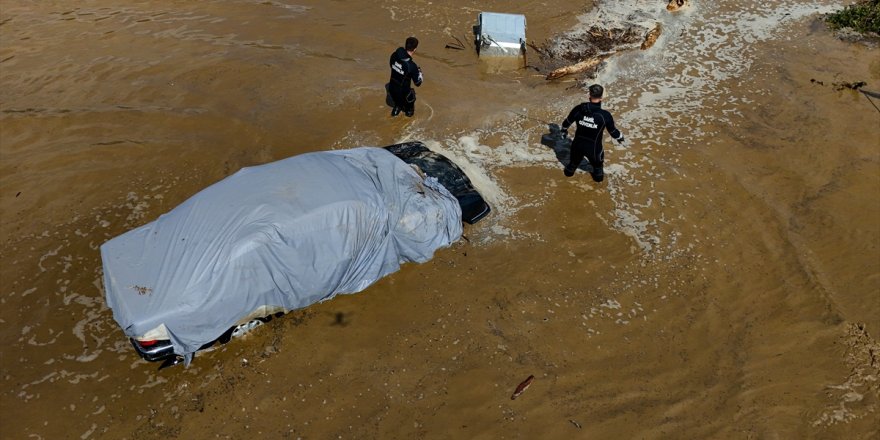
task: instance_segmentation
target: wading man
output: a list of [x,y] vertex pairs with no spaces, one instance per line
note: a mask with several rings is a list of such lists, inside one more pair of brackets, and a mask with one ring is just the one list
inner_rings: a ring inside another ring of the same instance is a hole
[[576,131],[571,146],[569,163],[564,170],[564,174],[569,177],[573,176],[585,156],[592,167],[591,176],[595,182],[601,182],[604,178],[603,166],[604,160],[603,131],[607,130],[610,135],[621,144],[624,142],[624,136],[615,126],[612,115],[601,107],[602,98],[604,90],[600,84],[594,84],[589,87],[589,100],[574,107],[561,125],[563,136],[567,136],[567,130],[572,124],[576,124]]
[[414,37],[408,37],[405,42],[405,47],[400,47],[391,55],[390,60],[391,75],[388,90],[395,104],[391,112],[391,116],[396,116],[402,111],[409,117],[414,116],[414,103],[416,99],[415,91],[411,87],[411,81],[417,87],[421,85],[423,80],[423,76],[420,69],[416,63],[412,60],[412,56],[418,45],[418,39]]

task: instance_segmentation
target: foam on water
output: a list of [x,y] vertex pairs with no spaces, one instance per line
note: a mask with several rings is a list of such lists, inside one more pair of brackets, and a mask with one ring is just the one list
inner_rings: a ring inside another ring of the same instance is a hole
[[[44,390],[60,382],[65,386],[88,386],[109,378],[101,365],[108,355],[130,360],[133,353],[127,341],[122,335],[103,299],[102,271],[94,256],[86,255],[77,249],[87,245],[94,251],[115,232],[107,227],[112,224],[125,231],[146,222],[155,210],[150,206],[152,202],[163,198],[166,191],[174,187],[173,183],[160,185],[123,195],[114,203],[93,209],[83,216],[73,216],[67,221],[41,233],[14,238],[5,250],[14,253],[22,243],[31,243],[30,250],[45,249],[35,254],[32,260],[14,260],[14,265],[31,265],[30,270],[23,270],[20,278],[8,281],[20,292],[10,292],[4,300],[18,296],[20,312],[26,316],[33,309],[56,309],[70,318],[61,320],[70,324],[59,329],[51,327],[59,321],[22,320],[17,344],[37,348],[30,354],[21,356],[17,361],[23,365],[36,362],[50,370],[44,376],[16,385],[14,394],[22,403],[46,398],[48,393]],[[162,382],[154,377],[144,376],[142,384],[150,388]],[[28,277],[28,273],[39,273],[38,278]]]
[[[666,194],[654,184],[670,178],[687,179],[680,157],[682,149],[695,148],[695,139],[711,139],[711,124],[735,125],[749,101],[747,95],[736,93],[736,81],[748,77],[755,61],[757,43],[787,38],[786,29],[816,14],[830,12],[836,8],[830,1],[797,2],[790,0],[738,3],[735,10],[725,10],[726,6],[702,1],[687,10],[672,14],[656,1],[630,1],[601,2],[598,10],[583,15],[573,34],[598,26],[608,28],[633,26],[650,29],[659,23],[664,31],[650,51],[630,50],[616,54],[599,70],[596,82],[606,85],[606,105],[629,141],[625,147],[606,141],[606,182],[599,187],[583,177],[565,181],[582,190],[605,190],[613,206],[606,212],[595,212],[601,223],[633,239],[633,253],[667,261],[684,256],[693,261],[704,257],[691,255],[692,246],[677,228],[690,220],[678,207],[667,205]],[[442,141],[427,142],[429,147],[459,164],[493,208],[494,214],[481,223],[483,233],[501,240],[536,237],[519,231],[512,217],[527,205],[520,197],[507,188],[500,177],[500,170],[512,168],[541,167],[560,171],[560,164],[552,150],[537,143],[547,124],[538,125],[522,111],[492,127],[453,134]],[[618,299],[610,299],[582,313],[584,328],[592,318],[607,319],[619,325],[628,325],[634,319],[647,320],[647,313],[638,302],[624,305]],[[658,288],[658,278],[642,279],[630,277],[639,286],[623,282],[606,290],[608,297],[615,298],[618,293],[650,285]],[[562,116],[583,99],[583,94],[573,93],[551,104],[550,113]],[[676,280],[661,300],[681,293]],[[407,136],[414,139],[429,138],[414,128]],[[599,334],[594,328],[585,328],[586,336]],[[766,93],[759,88],[749,92]]]
[[[729,105],[736,115],[737,106],[749,103],[746,96],[730,95],[728,89],[720,86],[726,81],[746,76],[754,63],[754,44],[779,37],[786,26],[813,15],[831,12],[839,6],[827,1],[802,2],[784,1],[739,3],[736,10],[724,11],[722,5],[712,2],[701,2],[681,13],[671,14],[661,10],[652,17],[663,26],[664,31],[651,50],[635,52],[611,59],[607,67],[600,72],[598,82],[624,86],[628,94],[635,92],[638,97],[638,106],[622,115],[634,127],[641,127],[639,134],[648,138],[652,133],[651,127],[698,127],[716,116],[698,111],[710,104],[722,103]],[[613,2],[620,9],[639,8],[640,1]],[[676,114],[686,114],[695,119],[693,124],[676,123]],[[686,64],[681,60],[695,60]]]
[[427,141],[426,146],[432,150],[446,156],[462,169],[484,198],[494,210],[504,216],[509,216],[517,210],[518,201],[500,185],[488,169],[493,165],[488,163],[495,155],[490,147],[480,144],[478,137],[471,134],[443,143],[435,141]]
[[[505,188],[496,175],[500,169],[509,168],[540,167],[557,170],[561,167],[552,150],[533,141],[541,135],[534,130],[522,129],[519,124],[507,124],[515,127],[473,131],[454,139],[442,141],[425,141],[429,148],[450,158],[468,175],[474,185],[494,209],[494,215],[488,221],[491,225],[490,232],[504,237],[534,238],[534,234],[510,230],[509,219],[523,208],[534,204],[525,204]],[[617,162],[610,162],[605,169],[607,177],[606,187],[616,208],[610,213],[617,219],[611,222],[616,229],[634,238],[640,251],[650,252],[653,245],[660,241],[658,234],[648,232],[648,226],[654,222],[639,219],[632,213],[631,204],[626,199],[626,188],[640,184],[632,170],[642,169],[651,159],[637,158],[623,149],[618,149],[623,153]],[[570,182],[585,191],[593,190],[594,185],[582,179]],[[495,147],[486,146],[484,139],[493,138],[501,135],[504,141]],[[650,199],[641,206],[649,206],[654,202]]]
[[[812,15],[830,12],[839,7],[828,1],[798,2],[790,0],[737,3],[735,10],[724,10],[725,6],[714,2],[695,2],[692,7],[676,13],[668,13],[660,2],[639,0],[602,2],[597,9],[581,16],[575,34],[597,25],[608,28],[633,26],[648,28],[661,24],[663,32],[653,47],[646,51],[630,51],[616,55],[599,72],[595,82],[607,85],[606,107],[613,109],[617,123],[637,152],[617,149],[624,155],[612,154],[607,158],[608,188],[614,205],[612,226],[631,237],[643,253],[650,253],[662,242],[656,219],[641,218],[638,206],[653,204],[656,194],[652,189],[642,202],[634,201],[630,195],[635,188],[644,189],[646,182],[661,179],[672,172],[678,173],[678,149],[690,147],[691,140],[712,135],[703,129],[709,122],[735,124],[741,108],[749,103],[746,95],[730,94],[728,82],[748,75],[754,61],[754,44],[771,39],[778,39],[787,26]],[[624,96],[635,96],[636,106],[623,108]],[[578,96],[560,104],[559,111],[576,104]],[[720,113],[704,112],[703,108],[722,108]],[[658,139],[667,139],[672,141],[664,145]],[[663,206],[662,197],[656,201]]]

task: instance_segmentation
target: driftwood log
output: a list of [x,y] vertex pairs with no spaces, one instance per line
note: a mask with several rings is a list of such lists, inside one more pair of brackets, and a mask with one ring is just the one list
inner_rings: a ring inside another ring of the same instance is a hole
[[[561,77],[582,72],[595,67],[615,52],[612,52],[589,58],[574,64],[555,69],[546,76],[547,80],[557,79]],[[662,33],[662,26],[658,23],[655,28],[651,29],[646,35],[640,47],[641,50],[645,50],[653,46],[656,41]]]
[[646,34],[645,39],[640,47],[641,50],[645,50],[653,46],[656,41],[662,33],[662,26],[658,23],[655,28],[651,30]]
[[557,79],[567,75],[579,73],[592,68],[596,66],[609,57],[611,55],[609,54],[604,55],[591,58],[581,61],[575,64],[556,69],[550,72],[546,77],[547,80]]
[[[596,67],[616,51],[632,49],[638,47],[642,50],[646,50],[652,47],[661,35],[663,30],[661,24],[657,23],[654,28],[647,31],[639,46],[638,37],[634,32],[635,26],[628,29],[610,29],[592,28],[586,32],[583,37],[587,44],[593,44],[595,48],[600,44],[613,42],[617,44],[616,50],[595,55],[596,50],[585,50],[583,55],[588,56],[577,63],[555,69],[545,76],[546,80],[554,80],[568,75],[580,73]],[[666,9],[673,12],[690,6],[690,0],[669,0]],[[552,58],[554,54],[550,51],[543,51],[534,46],[530,46],[543,58]]]

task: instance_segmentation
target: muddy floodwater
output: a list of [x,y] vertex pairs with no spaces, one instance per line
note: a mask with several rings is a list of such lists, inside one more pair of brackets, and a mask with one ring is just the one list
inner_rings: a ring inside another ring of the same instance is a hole
[[[880,427],[880,100],[845,86],[864,81],[863,91],[880,92],[880,51],[875,44],[842,41],[826,28],[820,16],[853,2],[824,0],[691,1],[690,8],[670,14],[661,0],[590,2],[244,0],[81,2],[0,0],[0,196],[2,244],[0,274],[0,437],[11,439],[299,438],[304,439],[877,439]],[[419,139],[463,168],[494,209],[489,218],[464,228],[466,237],[422,264],[410,264],[358,294],[343,295],[277,319],[240,339],[166,370],[138,358],[104,301],[99,246],[109,239],[155,219],[195,193],[242,168],[312,151],[394,143]],[[591,27],[662,24],[663,32],[651,49],[620,50],[592,72],[595,80],[571,76],[548,82],[534,56],[524,68],[479,59],[469,43],[480,10],[525,14],[528,40],[537,44]],[[548,122],[561,122],[593,80],[606,86],[604,105],[628,140],[619,146],[606,136],[606,181],[597,185],[582,171],[567,179],[554,151],[539,142]],[[389,56],[411,34],[422,41],[414,57],[425,73],[413,117],[390,117],[384,98]],[[531,385],[512,401],[514,388],[531,375]],[[460,39],[465,50],[445,48]]]

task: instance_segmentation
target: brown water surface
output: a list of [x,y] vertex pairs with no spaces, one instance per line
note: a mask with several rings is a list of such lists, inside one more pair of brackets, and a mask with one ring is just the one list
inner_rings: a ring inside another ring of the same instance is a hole
[[[880,58],[876,46],[838,41],[817,18],[839,6],[830,1],[697,2],[685,13],[670,15],[659,1],[632,0],[602,4],[561,5],[557,2],[285,1],[0,2],[0,206],[2,239],[0,305],[2,438],[459,438],[879,438],[880,430],[880,147],[880,101],[835,84],[866,81],[865,90],[880,91]],[[99,246],[108,239],[152,220],[205,187],[241,168],[316,150],[393,143],[421,139],[462,166],[493,206],[492,216],[464,230],[467,237],[421,265],[409,265],[365,290],[295,312],[223,348],[198,355],[191,366],[164,369],[138,359],[104,303]],[[595,185],[583,171],[567,179],[553,151],[539,143],[546,122],[559,122],[585,95],[573,78],[549,83],[533,68],[514,70],[479,60],[473,51],[445,49],[456,37],[468,44],[477,13],[484,10],[527,14],[529,39],[537,42],[593,24],[663,23],[664,33],[651,50],[620,52],[597,72],[608,93],[605,103],[630,142],[624,147],[606,143],[606,182]],[[388,56],[410,34],[422,40],[415,56],[425,74],[413,118],[390,118],[384,100]],[[514,387],[531,374],[536,378],[520,398],[510,400]]]

